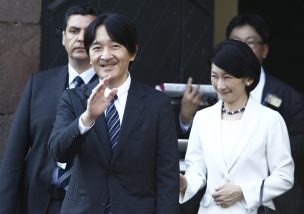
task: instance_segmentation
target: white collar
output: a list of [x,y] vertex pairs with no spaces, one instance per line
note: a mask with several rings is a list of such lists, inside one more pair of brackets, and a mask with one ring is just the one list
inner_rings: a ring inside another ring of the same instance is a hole
[[262,102],[262,98],[263,90],[265,83],[266,79],[265,81],[265,72],[262,66],[261,65],[261,69],[259,82],[258,84],[253,91],[250,92],[252,93],[250,93],[254,99],[261,103]]
[[80,76],[83,80],[86,85],[92,78],[95,74],[95,72],[93,68],[92,67],[86,70],[80,74],[69,64],[68,65],[69,80],[69,84],[67,85],[70,85],[76,76]]

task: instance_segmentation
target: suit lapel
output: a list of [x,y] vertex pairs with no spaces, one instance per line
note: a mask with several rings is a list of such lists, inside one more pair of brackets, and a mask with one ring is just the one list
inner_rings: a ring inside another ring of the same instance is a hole
[[106,123],[104,114],[102,114],[102,115],[98,117],[96,121],[95,120],[94,130],[97,135],[98,139],[97,143],[97,148],[102,149],[103,149],[109,162],[110,162],[111,158],[111,151],[109,139],[108,131]]
[[[213,154],[212,156],[215,157],[214,159],[216,163],[219,168],[223,173],[223,174],[227,175],[227,170],[224,157],[223,145],[223,141],[221,131],[222,127],[221,111],[221,101],[219,101],[214,107],[214,112],[209,115],[214,115],[217,117],[216,118],[211,120],[214,122],[208,125],[212,126],[210,129],[211,135],[210,133],[211,141],[210,146],[212,147],[211,150]],[[214,142],[213,140],[214,138]]]
[[[93,128],[96,135],[98,139],[97,141],[97,147],[101,153],[106,153],[106,156],[109,161],[111,160],[112,167],[119,155],[128,140],[128,138],[133,129],[136,122],[141,114],[143,110],[145,105],[143,104],[142,99],[145,94],[144,90],[140,87],[141,86],[132,80],[128,93],[127,101],[122,122],[121,127],[119,141],[115,151],[111,158],[111,152],[109,139],[107,127],[104,114],[100,115],[97,119]],[[82,101],[84,106],[86,106],[86,101],[89,97],[94,87],[98,84],[99,80],[97,80],[92,83],[85,85],[84,99]]]
[[56,115],[58,102],[61,95],[64,90],[66,89],[68,80],[68,66],[62,66],[57,70],[51,71],[55,73],[55,75],[50,75],[49,78],[50,78],[48,82],[49,85],[45,87],[48,89],[48,93],[50,93],[49,99],[45,99],[49,101],[49,106],[53,106],[53,108],[49,108],[50,110],[54,110],[55,111],[51,114],[54,115]]
[[241,124],[240,135],[238,139],[237,145],[234,150],[235,154],[227,166],[227,170],[230,171],[239,159],[241,155],[244,155],[244,151],[250,142],[250,137],[251,139],[257,124],[257,119],[256,114],[257,108],[258,107],[254,106],[253,99],[250,97],[247,104],[246,109],[242,117]]
[[144,92],[143,88],[139,87],[141,86],[132,80],[131,83],[128,93],[127,101],[125,109],[122,123],[120,131],[119,142],[115,151],[112,158],[112,167],[120,153],[127,142],[130,134],[134,128],[134,126],[140,115],[141,115],[145,105],[142,100],[144,96]]
[[250,142],[250,138],[251,138],[254,132],[251,130],[255,130],[257,123],[257,117],[255,117],[257,108],[254,103],[252,98],[250,97],[241,121],[241,129],[239,130],[240,134],[238,140],[237,145],[234,149],[234,156],[229,161],[225,161],[224,156],[225,158],[223,147],[224,142],[225,144],[225,139],[222,138],[222,131],[216,132],[222,129],[221,114],[221,102],[217,103],[215,107],[212,115],[216,115],[216,119],[215,119],[213,124],[210,130],[213,133],[209,136],[214,139],[214,143],[210,143],[212,154],[217,165],[227,178],[230,179],[229,171],[232,169],[239,159],[241,155],[243,155],[244,151]]
[[[95,133],[98,140],[91,140],[96,143],[96,148],[98,148],[99,152],[103,154],[104,153],[105,153],[108,161],[110,162],[111,158],[111,153],[109,139],[107,127],[106,125],[104,113],[103,113],[96,119],[95,124],[92,131]],[[88,99],[92,91],[99,82],[98,77],[95,81],[84,86],[85,90],[84,95],[85,93],[85,99],[82,100],[82,102],[86,109],[87,102],[87,98]]]

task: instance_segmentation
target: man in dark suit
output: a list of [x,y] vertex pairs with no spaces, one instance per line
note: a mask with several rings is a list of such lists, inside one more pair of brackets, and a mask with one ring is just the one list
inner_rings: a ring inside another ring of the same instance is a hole
[[[74,159],[74,165],[70,185],[63,203],[62,214],[95,213],[144,214],[176,214],[178,209],[179,167],[176,129],[169,128],[175,126],[174,113],[168,96],[154,89],[137,82],[131,78],[129,71],[129,64],[134,61],[138,47],[135,25],[127,17],[119,14],[104,14],[97,17],[89,26],[85,35],[85,46],[94,68],[101,80],[73,90],[65,91],[60,99],[56,120],[49,141],[49,148],[51,156],[57,161],[68,161]],[[116,130],[112,136],[112,126],[106,124],[112,119],[106,119],[113,114],[116,119]]]
[[[304,213],[303,206],[304,165],[303,161],[304,151],[304,104],[303,95],[287,84],[283,82],[266,72],[261,65],[261,73],[259,83],[255,89],[251,93],[252,96],[263,104],[279,112],[285,120],[289,134],[292,153],[295,163],[295,178],[294,187],[279,197],[275,199],[276,207],[279,213],[284,213],[300,214]],[[270,36],[267,24],[263,18],[256,14],[241,14],[232,18],[226,29],[226,38],[239,40],[248,44],[254,52],[262,65],[263,61],[267,56],[269,49],[269,44]],[[182,129],[184,134],[190,133],[189,132],[191,121],[196,111],[193,107],[189,109],[193,111],[181,111],[180,118],[188,118],[188,126],[181,123],[181,127],[185,127],[189,129]],[[184,108],[188,105],[195,103],[194,96],[189,96],[195,92],[185,91]]]
[[36,73],[30,76],[27,82],[19,103],[14,119],[6,146],[6,150],[2,161],[0,173],[0,199],[1,203],[0,210],[1,214],[15,213],[18,206],[18,213],[40,214],[44,213],[59,214],[65,192],[56,186],[56,182],[55,173],[57,168],[56,163],[49,157],[47,149],[47,144],[55,119],[58,101],[61,94],[66,88],[71,88],[75,86],[73,80],[76,76],[80,76],[85,83],[98,78],[95,72],[89,63],[89,58],[85,50],[83,42],[83,37],[85,29],[98,13],[95,9],[87,6],[75,6],[68,9],[65,15],[62,42],[68,54],[69,61],[68,65],[63,66]]

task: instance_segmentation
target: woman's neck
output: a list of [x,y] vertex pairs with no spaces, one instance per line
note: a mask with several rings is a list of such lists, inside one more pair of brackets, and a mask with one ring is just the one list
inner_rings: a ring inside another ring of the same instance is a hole
[[247,95],[244,99],[240,99],[236,102],[222,102],[222,109],[221,107],[222,115],[222,119],[225,120],[237,120],[241,119],[244,112],[245,111],[248,100],[248,99]]

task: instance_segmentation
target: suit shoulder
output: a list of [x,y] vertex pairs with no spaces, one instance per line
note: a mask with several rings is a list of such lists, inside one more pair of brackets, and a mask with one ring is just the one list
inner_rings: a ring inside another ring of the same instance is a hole
[[34,73],[33,76],[35,78],[43,78],[55,75],[57,75],[63,72],[68,72],[68,67],[67,65],[63,65],[61,66],[57,66],[53,68],[42,70]]
[[283,119],[280,113],[277,111],[273,109],[263,105],[257,102],[256,102],[254,106],[255,112],[258,112],[259,117],[262,118],[263,121],[266,121],[271,118],[282,118],[283,121]]
[[218,101],[218,102],[210,106],[204,108],[198,111],[197,110],[197,115],[210,115],[215,113],[219,110],[221,109],[222,101]]
[[289,96],[302,97],[303,95],[293,87],[287,83],[281,80],[276,77],[269,74],[266,74],[266,83],[271,91],[273,89],[275,90],[282,94],[277,94],[279,95],[284,94],[288,94]]
[[153,97],[160,99],[170,99],[170,96],[161,91],[158,90],[148,85],[142,83],[136,82],[133,83],[137,85],[136,87],[140,87],[142,91],[146,93],[148,96]]

